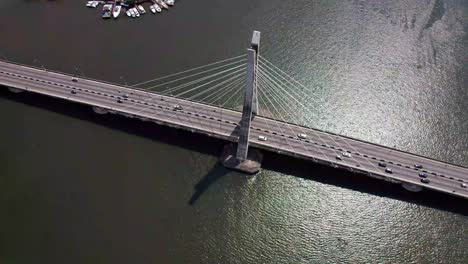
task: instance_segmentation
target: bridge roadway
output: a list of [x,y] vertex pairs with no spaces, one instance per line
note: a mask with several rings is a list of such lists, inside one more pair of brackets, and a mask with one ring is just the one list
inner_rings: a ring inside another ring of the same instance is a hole
[[[258,116],[253,119],[251,126],[250,144],[255,147],[317,162],[339,168],[343,168],[369,176],[390,181],[396,183],[408,183],[466,198],[468,198],[468,189],[461,186],[464,183],[468,185],[468,168],[438,161],[359,140],[282,122]],[[0,61],[0,84],[9,87],[29,91],[105,109],[109,112],[154,122],[160,124],[180,128],[237,143],[237,127],[241,117],[241,112],[171,97],[132,88],[89,79],[78,78],[78,82],[73,82],[71,75],[64,74],[12,63]],[[426,172],[431,183],[425,184],[420,181],[419,172]],[[394,173],[386,173],[384,168],[378,166],[379,161],[385,162],[392,169]],[[342,156],[342,160],[337,160],[336,156],[345,152],[351,153],[351,157]],[[301,139],[296,136],[301,132],[307,135],[307,139]],[[266,136],[269,140],[265,141],[257,140],[260,135]],[[414,164],[421,164],[424,169],[415,169]],[[181,110],[174,109],[174,105],[181,105]],[[123,97],[125,93],[129,98]]]

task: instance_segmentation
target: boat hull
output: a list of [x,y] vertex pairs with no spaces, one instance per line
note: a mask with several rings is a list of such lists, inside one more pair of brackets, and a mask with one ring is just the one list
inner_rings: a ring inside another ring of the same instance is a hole
[[103,19],[107,19],[111,17],[112,17],[112,9],[113,11],[112,5],[109,5],[107,4],[103,6],[102,13],[102,17]]
[[113,15],[114,19],[118,18],[118,17],[120,14],[121,10],[120,6],[116,7],[115,7],[113,11]]

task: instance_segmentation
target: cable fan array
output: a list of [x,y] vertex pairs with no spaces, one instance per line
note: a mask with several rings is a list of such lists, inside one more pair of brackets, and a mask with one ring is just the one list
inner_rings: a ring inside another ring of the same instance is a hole
[[[277,127],[271,128],[279,131],[284,135],[288,135],[294,137],[301,136],[309,134],[309,138],[313,138],[322,143],[313,146],[307,145],[301,141],[301,149],[307,153],[318,152],[332,164],[336,163],[333,157],[325,154],[319,145],[324,146],[329,146],[331,142],[338,149],[346,150],[354,152],[359,152],[345,140],[341,140],[334,135],[317,130],[310,126],[310,120],[319,114],[308,104],[311,103],[316,106],[322,106],[323,100],[306,91],[310,90],[292,77],[269,61],[260,55],[257,70],[257,86],[259,101],[260,115],[265,115],[261,113],[268,113],[268,117],[278,120],[283,122],[272,122]],[[349,155],[350,160],[361,167],[362,165],[357,159]],[[378,169],[376,165],[366,160],[373,168]],[[287,141],[291,150],[296,149]],[[300,115],[295,115],[295,113],[300,113]],[[300,124],[298,126],[292,124]]]
[[242,91],[245,86],[246,76],[246,60],[245,55],[238,56],[205,65],[162,77],[157,78],[133,85],[134,87],[178,98],[184,99],[231,109],[238,108],[242,105],[243,95]]

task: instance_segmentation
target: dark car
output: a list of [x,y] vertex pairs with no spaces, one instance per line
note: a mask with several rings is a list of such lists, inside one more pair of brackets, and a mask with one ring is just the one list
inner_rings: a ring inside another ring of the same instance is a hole
[[76,91],[75,90],[71,90],[72,95],[73,94],[76,94]]
[[427,174],[423,172],[420,172],[419,175],[419,177],[423,178],[427,178]]
[[424,167],[422,165],[418,164],[414,164],[414,167],[418,169],[422,169]]
[[73,77],[71,80],[73,81],[71,82],[78,82],[77,78]]
[[120,99],[118,99],[117,101],[118,103],[122,103],[124,102]]
[[430,183],[430,180],[426,178],[421,178],[421,180],[419,180],[423,183],[428,184]]
[[377,164],[381,167],[386,167],[387,166],[386,163],[382,162],[380,162]]

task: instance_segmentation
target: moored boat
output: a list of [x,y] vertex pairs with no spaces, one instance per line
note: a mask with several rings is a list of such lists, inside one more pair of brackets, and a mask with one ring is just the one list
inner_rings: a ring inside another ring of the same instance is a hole
[[110,18],[112,15],[112,4],[106,4],[103,6],[102,13],[102,18]]
[[86,5],[87,7],[96,8],[99,4],[99,2],[97,1],[88,1]]
[[140,14],[137,8],[134,8],[132,9],[136,16],[136,17],[140,17]]
[[115,5],[113,9],[113,10],[112,14],[114,18],[117,18],[120,14],[121,10],[121,6],[119,5]]
[[154,6],[155,5],[152,5],[148,8],[150,8],[150,11],[154,14],[156,14],[156,10]]
[[137,8],[139,12],[139,13],[143,14],[147,13],[146,12],[142,5],[138,5]]
[[161,7],[167,9],[169,9],[168,5],[161,0],[156,0],[157,4]]
[[157,12],[159,13],[163,10],[158,6],[160,5],[155,4],[153,5],[156,11]]
[[165,3],[171,6],[173,6],[175,2],[173,1],[175,0],[164,0]]

